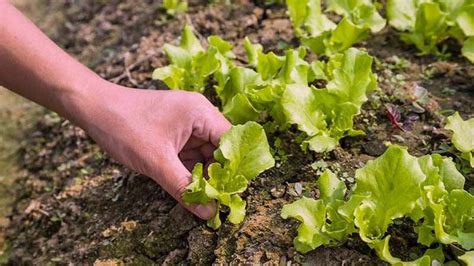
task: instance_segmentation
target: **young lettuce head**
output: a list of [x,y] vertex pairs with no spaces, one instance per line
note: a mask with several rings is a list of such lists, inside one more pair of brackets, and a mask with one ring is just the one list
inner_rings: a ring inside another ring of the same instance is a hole
[[[187,191],[183,195],[183,200],[187,203],[199,203],[204,204],[216,200],[219,206],[224,205],[228,207],[230,211],[228,218],[231,223],[238,224],[244,220],[246,203],[238,194],[246,190],[250,181],[264,171],[274,166],[275,162],[271,154],[268,142],[263,127],[254,122],[247,122],[246,124],[234,126],[226,133],[222,136],[219,147],[214,154],[216,162],[211,164],[207,170],[209,178],[207,180],[203,173],[203,164],[198,164],[194,167],[192,177],[192,183],[187,187]],[[216,229],[221,225],[219,210],[212,219],[207,222],[209,226]]]

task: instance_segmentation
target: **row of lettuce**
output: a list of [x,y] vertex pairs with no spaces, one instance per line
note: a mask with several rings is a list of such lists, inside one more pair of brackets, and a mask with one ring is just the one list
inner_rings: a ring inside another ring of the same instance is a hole
[[[293,218],[300,222],[294,242],[295,249],[304,254],[321,246],[333,246],[342,244],[353,234],[357,234],[385,261],[395,265],[424,265],[429,266],[436,262],[445,264],[446,258],[443,252],[443,244],[457,244],[466,251],[457,259],[471,266],[474,260],[474,240],[474,196],[464,189],[465,178],[457,169],[452,159],[436,154],[415,157],[409,154],[404,146],[390,145],[385,153],[378,158],[369,162],[355,172],[355,185],[349,190],[343,181],[328,169],[319,177],[316,183],[319,190],[319,200],[305,197],[283,207],[280,215],[285,219]],[[196,164],[192,174],[192,182],[183,196],[184,202],[205,204],[215,200],[219,207],[223,205],[229,208],[228,220],[235,224],[241,223],[245,217],[246,202],[238,195],[246,190],[250,181],[275,164],[263,127],[255,122],[248,122],[242,125],[236,125],[222,137],[219,147],[214,156],[217,162],[211,164],[207,170],[208,178],[203,175],[203,164]],[[391,255],[389,226],[396,223],[396,219],[409,219],[413,221],[414,229],[418,237],[417,242],[426,249],[421,257],[413,261],[404,261]],[[448,119],[447,128],[453,130],[453,144],[463,151],[462,156],[472,156],[474,149],[474,119],[463,121],[457,113]],[[209,226],[216,229],[221,225],[220,214],[218,211],[215,216],[207,222]],[[456,265],[455,261],[450,261],[451,265]]]
[[[214,155],[216,162],[210,165],[205,177],[202,164],[197,164],[193,170],[192,181],[183,197],[184,201],[190,203],[205,203],[216,201],[219,207],[226,206],[229,210],[228,220],[236,225],[245,219],[246,202],[238,195],[247,189],[250,181],[275,164],[263,127],[256,122],[272,120],[284,130],[294,123],[305,137],[302,146],[317,152],[326,152],[335,148],[342,137],[364,134],[353,128],[353,118],[358,114],[369,93],[377,88],[377,77],[372,71],[372,57],[354,47],[333,55],[326,61],[306,61],[306,48],[288,49],[282,57],[271,52],[265,54],[261,45],[243,41],[247,54],[248,68],[235,64],[231,45],[217,36],[209,36],[207,50],[202,46],[190,27],[185,26],[179,46],[166,44],[164,49],[172,64],[155,70],[152,77],[162,80],[172,89],[189,88],[194,91],[202,92],[213,82],[213,87],[222,104],[222,112],[236,125],[222,137],[219,148]],[[317,181],[321,199],[304,198],[283,207],[282,218],[294,218],[301,222],[294,243],[298,251],[307,252],[323,245],[335,245],[345,241],[352,234],[357,233],[384,260],[391,263],[405,263],[390,254],[388,228],[396,219],[404,217],[414,220],[419,243],[428,247],[426,254],[412,263],[429,266],[433,260],[443,263],[444,257],[441,244],[456,243],[466,250],[474,249],[474,197],[463,189],[465,180],[462,174],[458,172],[452,160],[436,154],[417,158],[409,155],[403,147],[390,146],[386,153],[356,172],[356,185],[348,192],[344,183],[328,170]],[[474,119],[464,121],[457,113],[448,118],[446,128],[453,131],[453,144],[460,152],[460,156],[474,166]],[[216,229],[222,224],[219,211],[207,224]],[[324,81],[325,86],[319,89],[311,85],[315,80]],[[465,259],[473,255],[471,251],[459,258]]]
[[[321,175],[317,182],[321,197],[317,200],[304,197],[290,204],[284,206],[281,214],[284,219],[292,218],[301,222],[298,228],[298,234],[294,241],[295,248],[301,252],[307,252],[324,245],[337,245],[346,240],[350,235],[355,233],[375,251],[380,258],[392,264],[409,265],[431,265],[435,260],[443,264],[445,260],[441,244],[457,244],[466,250],[474,249],[474,196],[463,189],[465,181],[464,177],[457,169],[452,160],[437,154],[414,157],[403,147],[391,145],[382,156],[369,162],[363,167],[357,170],[355,176],[355,186],[348,192],[344,183],[328,170]],[[389,243],[391,235],[387,229],[399,218],[411,219],[415,225],[414,230],[418,236],[417,242],[424,246],[426,250],[423,256],[414,261],[404,262],[390,253]],[[474,251],[468,251],[460,258],[467,263],[473,263]]]
[[[283,56],[263,52],[262,45],[250,43],[246,38],[244,45],[247,52],[249,67],[240,66],[235,64],[231,45],[217,36],[210,36],[208,40],[209,46],[205,50],[188,25],[183,30],[180,46],[165,44],[164,49],[171,62],[168,66],[156,69],[152,78],[164,81],[169,88],[174,89],[186,88],[193,91],[203,92],[211,79],[216,83],[213,87],[221,102],[223,114],[234,124],[240,124],[250,121],[264,122],[269,116],[283,129],[294,123],[307,136],[302,145],[318,153],[333,150],[342,137],[359,135],[364,133],[353,129],[353,117],[360,113],[361,106],[367,99],[367,93],[377,89],[377,77],[372,71],[373,58],[365,52],[351,48],[342,53],[331,56],[327,62],[321,61],[309,62],[305,60],[306,48],[288,49]],[[315,81],[324,81],[327,85],[323,88],[317,88],[311,85]]]
[[[372,33],[377,33],[384,29],[387,23],[399,32],[402,41],[416,46],[422,55],[433,54],[440,57],[448,56],[448,44],[441,44],[448,39],[453,39],[463,46],[461,51],[464,56],[474,63],[474,0],[387,0],[384,9],[386,13],[387,19],[383,18],[378,10],[384,6],[379,1],[367,0],[323,0],[323,4],[320,0],[286,0],[289,16],[293,24],[295,32],[302,44],[317,54],[330,55],[341,52],[364,40]],[[169,14],[173,15],[186,10],[188,1],[182,0],[164,0],[164,6]],[[338,16],[336,20],[330,20],[334,15]],[[286,1],[265,1],[269,3]]]
[[[295,124],[303,137],[302,148],[318,152],[332,151],[343,137],[365,134],[353,128],[353,118],[360,113],[362,104],[367,101],[367,94],[377,89],[377,77],[372,71],[373,58],[363,51],[350,47],[367,36],[369,32],[378,32],[386,25],[371,1],[328,1],[328,10],[339,14],[342,18],[337,24],[331,21],[322,13],[320,0],[287,1],[289,12],[302,46],[294,49],[288,49],[283,56],[264,51],[262,46],[245,39],[244,46],[247,56],[247,64],[237,63],[231,44],[217,36],[209,36],[205,49],[188,25],[184,27],[179,46],[166,44],[164,49],[171,63],[154,71],[152,78],[162,80],[170,89],[184,89],[202,93],[207,89],[213,89],[220,100],[222,112],[235,126],[222,137],[219,148],[214,155],[216,161],[204,171],[202,164],[197,164],[193,170],[192,181],[182,199],[188,203],[205,203],[216,201],[219,208],[226,206],[229,211],[227,219],[237,225],[245,219],[246,202],[240,197],[251,181],[264,171],[275,165],[263,127],[256,122],[273,121],[281,131]],[[324,245],[336,245],[342,243],[352,234],[358,233],[363,241],[376,251],[380,258],[393,264],[431,265],[434,261],[445,262],[441,244],[457,244],[467,252],[458,258],[468,263],[474,259],[474,236],[474,197],[463,189],[465,180],[451,159],[435,154],[418,158],[410,155],[405,148],[393,145],[385,153],[356,172],[356,185],[349,190],[334,173],[327,171],[316,181],[320,192],[320,199],[303,198],[285,206],[282,211],[282,218],[294,218],[301,222],[294,243],[297,250],[304,253]],[[433,15],[432,10],[442,11],[445,18],[437,18],[437,24],[446,23],[445,31],[460,40],[468,36],[464,27],[471,19],[465,13],[469,1],[453,1],[452,6],[446,1],[389,1],[387,3],[387,13],[393,26],[408,31],[401,35],[404,40],[413,42],[425,53],[441,53],[436,44],[443,39],[429,34],[424,29]],[[425,254],[415,261],[404,262],[390,254],[388,228],[398,218],[412,219],[419,243],[427,247]],[[474,119],[464,121],[457,113],[448,118],[446,128],[453,132],[452,142],[462,157],[474,168]],[[328,56],[327,60],[307,61],[307,50]],[[208,222],[209,226],[216,229],[222,224],[218,211]],[[400,8],[401,2],[407,2],[403,9],[395,13],[389,8]],[[441,30],[430,26],[433,32]]]
[[[389,25],[400,32],[401,40],[417,47],[422,55],[431,54],[442,57],[447,55],[447,45],[439,46],[443,41],[452,38],[462,45],[462,54],[473,63],[474,61],[474,0],[387,0],[385,8]],[[338,14],[341,18],[337,23],[330,20],[322,10],[321,5],[321,0],[287,0],[288,11],[297,35],[303,44],[317,54],[324,54],[329,55],[343,51],[368,37],[370,33],[377,33],[386,27],[386,21],[380,14],[376,8],[382,4],[375,3],[371,0],[325,0],[326,12]]]

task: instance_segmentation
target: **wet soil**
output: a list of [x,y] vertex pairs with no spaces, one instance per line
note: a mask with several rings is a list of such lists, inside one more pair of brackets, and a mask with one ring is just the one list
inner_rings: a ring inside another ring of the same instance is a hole
[[[245,263],[340,265],[372,265],[383,264],[365,244],[355,236],[342,246],[321,248],[304,255],[293,250],[292,241],[296,234],[297,222],[282,220],[279,214],[282,206],[304,195],[318,197],[314,182],[323,168],[328,167],[343,177],[348,185],[352,185],[355,170],[385,151],[385,142],[398,143],[409,147],[410,154],[419,155],[437,152],[456,157],[449,147],[449,134],[442,129],[445,115],[458,110],[464,118],[474,117],[474,67],[459,55],[459,47],[453,46],[451,58],[445,62],[429,56],[418,57],[414,48],[402,43],[394,31],[385,30],[357,46],[367,50],[376,57],[375,70],[379,76],[380,90],[372,94],[354,124],[366,132],[365,136],[344,139],[334,152],[318,155],[302,152],[296,140],[296,131],[291,129],[283,133],[269,132],[270,144],[281,141],[280,149],[273,145],[278,158],[277,166],[258,177],[243,195],[248,204],[247,217],[241,225],[233,225],[227,222],[217,231],[210,230],[203,222],[190,215],[149,178],[135,173],[113,161],[105,154],[78,128],[50,112],[42,116],[20,146],[19,170],[14,183],[10,188],[15,194],[7,232],[7,260],[9,264],[84,263],[186,264]],[[208,35],[217,34],[236,45],[235,52],[240,61],[246,62],[241,40],[247,35],[253,41],[262,43],[265,49],[281,53],[286,47],[297,44],[284,8],[280,6],[268,7],[244,0],[232,5],[216,4],[208,5],[192,0],[188,12],[173,18],[166,15],[159,1],[99,1],[85,0],[81,1],[46,1],[47,12],[56,19],[56,23],[39,23],[52,38],[74,56],[105,78],[122,85],[143,89],[165,89],[164,84],[150,79],[153,69],[167,64],[167,60],[161,49],[165,42],[176,43],[184,23],[190,23],[201,35],[203,42]],[[394,253],[406,259],[420,253],[410,232],[394,227],[397,237],[408,241],[393,241]],[[401,120],[411,128],[404,130],[393,127],[387,115],[387,104],[393,104],[401,113]],[[429,95],[419,102],[411,96],[422,87]],[[472,187],[473,175],[468,173],[466,189]]]

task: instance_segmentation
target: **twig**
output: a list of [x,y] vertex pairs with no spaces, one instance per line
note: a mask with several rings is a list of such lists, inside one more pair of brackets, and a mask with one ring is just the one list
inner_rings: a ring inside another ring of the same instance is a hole
[[125,67],[125,71],[121,74],[120,75],[110,79],[110,81],[114,83],[118,83],[120,81],[124,78],[128,78],[130,82],[136,86],[138,86],[138,84],[136,80],[131,77],[131,75],[130,71],[134,69],[139,65],[145,61],[150,59],[152,57],[157,55],[153,53],[153,54],[148,55],[135,62],[127,67],[126,65]]
[[185,17],[187,24],[191,26],[193,29],[194,34],[199,38],[201,42],[203,42],[207,45],[208,45],[207,40],[204,36],[200,34],[201,33],[197,31],[196,28],[193,23],[189,15],[187,14],[186,13]]

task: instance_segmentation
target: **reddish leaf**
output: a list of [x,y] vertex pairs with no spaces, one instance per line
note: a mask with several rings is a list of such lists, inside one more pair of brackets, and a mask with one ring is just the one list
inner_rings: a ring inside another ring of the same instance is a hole
[[393,128],[397,128],[403,131],[405,131],[405,130],[402,126],[404,125],[400,122],[401,116],[400,112],[398,109],[395,105],[388,103],[384,105],[385,106],[387,110],[387,114],[390,121],[393,127]]

